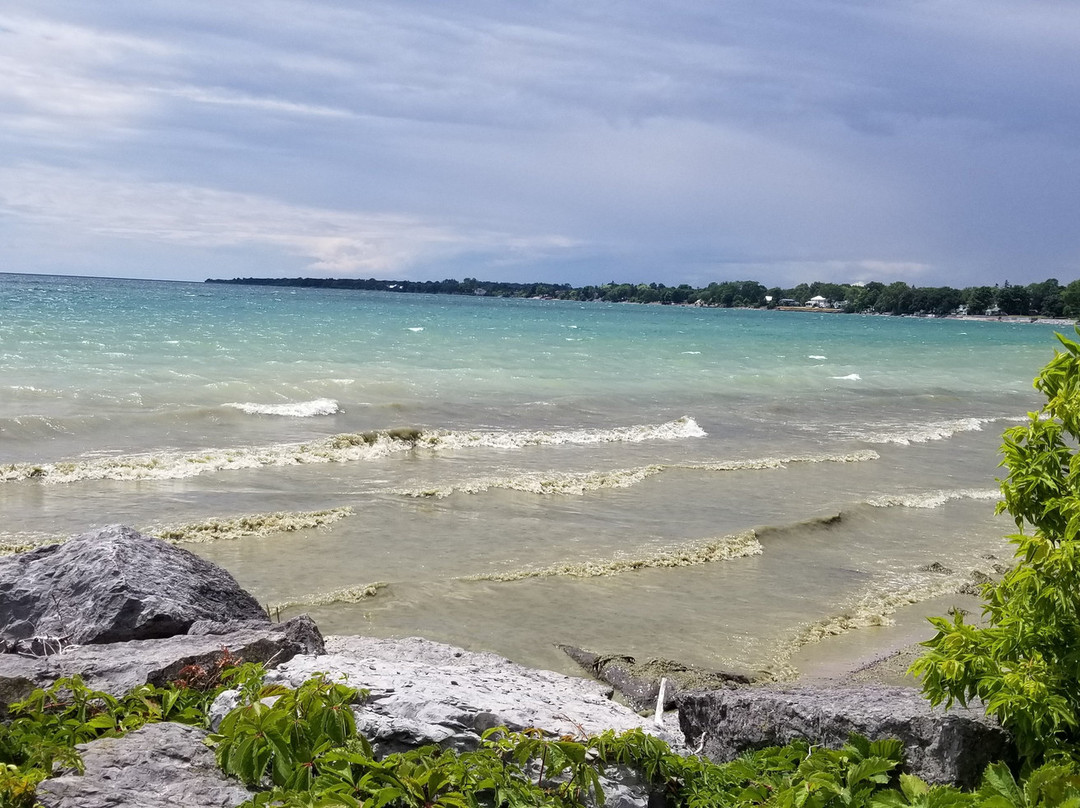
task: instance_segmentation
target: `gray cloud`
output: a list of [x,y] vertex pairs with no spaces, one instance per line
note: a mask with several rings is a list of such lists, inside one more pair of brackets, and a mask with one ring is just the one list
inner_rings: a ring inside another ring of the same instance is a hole
[[[140,261],[156,253],[169,276],[239,275],[258,256],[276,274],[351,273],[427,277],[467,274],[479,277],[594,282],[615,278],[697,282],[743,276],[764,281],[902,279],[923,283],[1014,282],[1080,276],[1080,242],[1072,222],[1080,197],[1080,114],[1068,100],[1080,96],[1080,7],[1051,0],[958,0],[945,6],[914,0],[835,0],[577,4],[573,3],[263,2],[98,5],[44,0],[30,11],[0,12],[0,234],[19,244],[46,224],[91,237],[96,249],[122,263],[137,243]],[[8,257],[54,269],[62,260],[40,244]],[[101,211],[89,203],[97,193],[120,201]],[[197,267],[182,252],[201,249]]]

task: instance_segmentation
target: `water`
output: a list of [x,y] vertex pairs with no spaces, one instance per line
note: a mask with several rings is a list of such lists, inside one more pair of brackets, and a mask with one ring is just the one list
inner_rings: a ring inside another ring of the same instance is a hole
[[554,643],[788,675],[804,648],[833,633],[872,637],[905,604],[934,603],[1009,556],[1007,518],[993,516],[1000,432],[1040,405],[1030,381],[1054,350],[1053,330],[1041,325],[413,295],[0,274],[0,547],[26,547],[117,521],[166,536],[227,567],[261,601],[291,614],[308,610],[328,633],[417,634],[502,653],[524,663],[571,670]]

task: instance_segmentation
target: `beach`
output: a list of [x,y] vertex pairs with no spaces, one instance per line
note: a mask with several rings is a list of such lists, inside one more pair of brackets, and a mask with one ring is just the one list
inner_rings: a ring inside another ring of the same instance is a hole
[[0,275],[0,547],[23,548],[117,522],[166,537],[223,566],[276,615],[310,612],[327,633],[428,637],[540,667],[576,673],[556,643],[777,678],[830,676],[926,638],[925,615],[947,611],[960,590],[1009,561],[1008,520],[994,515],[1000,434],[1040,404],[1030,381],[1055,350],[1055,325],[526,300]]

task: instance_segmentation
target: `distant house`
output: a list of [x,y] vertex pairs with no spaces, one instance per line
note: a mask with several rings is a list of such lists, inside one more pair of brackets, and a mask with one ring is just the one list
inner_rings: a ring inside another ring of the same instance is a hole
[[807,306],[819,308],[828,308],[829,306],[827,299],[819,295],[810,299],[806,304]]

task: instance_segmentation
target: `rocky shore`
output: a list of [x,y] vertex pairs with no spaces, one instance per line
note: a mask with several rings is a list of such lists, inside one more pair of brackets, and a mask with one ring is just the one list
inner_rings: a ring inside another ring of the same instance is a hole
[[[76,536],[69,541],[0,560],[0,704],[2,708],[61,677],[79,674],[93,688],[119,695],[142,683],[163,684],[175,679],[187,665],[212,665],[223,653],[268,665],[270,680],[294,687],[319,672],[371,692],[355,710],[357,726],[381,754],[432,744],[461,749],[476,748],[484,731],[498,725],[514,730],[534,728],[553,736],[576,736],[639,728],[665,739],[675,750],[725,761],[744,750],[802,738],[837,746],[853,731],[871,737],[898,737],[905,743],[909,769],[930,781],[971,784],[989,761],[1006,757],[1009,738],[978,710],[931,711],[914,689],[858,683],[786,687],[753,685],[737,674],[691,670],[676,663],[639,664],[631,658],[567,649],[594,678],[579,678],[526,668],[493,654],[473,652],[417,638],[326,637],[306,616],[276,625],[228,573],[188,552],[118,525]],[[40,784],[39,799],[44,808],[154,808],[167,805],[230,808],[251,797],[249,791],[217,770],[203,730],[177,724],[156,724],[118,738],[102,739],[80,747],[86,773],[66,773]],[[608,806],[646,805],[648,796],[642,786],[616,780],[605,788]],[[660,722],[652,715],[658,698],[667,710]],[[220,717],[230,707],[225,693],[215,706]]]

